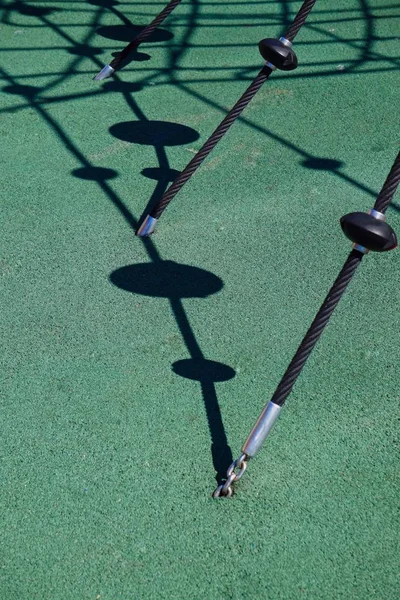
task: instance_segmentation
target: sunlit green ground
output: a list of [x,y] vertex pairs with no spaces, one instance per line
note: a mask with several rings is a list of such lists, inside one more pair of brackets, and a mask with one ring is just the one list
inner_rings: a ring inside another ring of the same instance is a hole
[[[299,7],[300,2],[185,0],[162,26],[165,35],[139,49],[151,59],[130,63],[112,82],[94,83],[92,77],[124,44],[124,18],[139,26],[148,23],[164,4],[163,0],[2,2],[1,41],[2,228],[0,261],[2,302],[1,568],[0,597],[4,600],[106,600],[138,598],[398,599],[398,453],[400,261],[398,252],[367,256],[290,396],[277,427],[229,500],[211,500],[216,475],[237,455],[262,406],[267,402],[350,249],[338,223],[342,214],[371,207],[398,150],[400,10],[397,3],[383,0],[319,0],[295,44],[300,66],[294,73],[274,73],[244,114],[160,220],[159,229],[147,245],[134,236],[135,225],[153,193],[166,188],[143,169],[181,170],[257,73],[262,63],[256,45],[261,38],[281,35]],[[161,259],[189,265],[184,274],[189,291],[203,285],[200,297],[179,299],[177,282],[157,282]],[[191,356],[222,362],[214,378],[203,374],[201,382],[177,374],[170,366]],[[170,121],[173,139],[148,123],[157,147],[136,142],[133,121]],[[115,285],[117,269],[137,264],[128,271],[133,290],[141,281],[155,287],[153,296],[133,294]],[[400,232],[400,196],[388,210],[388,222]],[[190,266],[205,270],[198,282]]]

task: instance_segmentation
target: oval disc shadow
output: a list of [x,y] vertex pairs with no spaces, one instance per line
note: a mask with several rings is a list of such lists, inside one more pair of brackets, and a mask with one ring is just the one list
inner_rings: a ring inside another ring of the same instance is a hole
[[[127,59],[121,64],[124,66],[130,62],[134,61],[135,62],[144,62],[150,60],[150,55],[146,53],[135,50],[129,55],[129,59]],[[112,52],[111,55],[116,58],[117,57],[122,53],[120,52]]]
[[62,9],[55,7],[44,7],[28,5],[23,4],[20,2],[14,2],[16,3],[7,5],[8,10],[12,9],[18,11],[22,15],[27,16],[38,17],[42,17],[47,16],[57,11],[59,11]]
[[[99,27],[96,31],[97,34],[107,39],[123,42],[132,42],[143,30],[145,26],[127,25],[112,25],[110,26],[105,26]],[[152,43],[169,41],[174,37],[173,34],[166,30],[162,29],[156,29],[145,41],[145,43]]]
[[119,4],[119,0],[87,0],[88,3],[95,6],[99,6],[102,8],[110,8]]
[[137,92],[143,89],[143,85],[137,82],[126,82],[118,80],[113,80],[109,81],[105,81],[102,88],[108,92],[112,92],[131,93]]
[[300,162],[305,167],[311,169],[320,170],[335,171],[343,166],[344,162],[333,159],[320,157],[311,157]]
[[171,146],[187,144],[193,142],[199,138],[198,132],[191,128],[180,124],[163,121],[128,121],[115,124],[109,128],[110,133],[115,137],[121,140],[142,145],[163,146]]
[[92,57],[103,53],[105,51],[98,47],[93,47],[83,44],[77,44],[70,48],[67,48],[67,52],[70,54],[79,56]]
[[113,169],[109,168],[99,167],[83,167],[72,170],[71,172],[75,177],[86,180],[98,181],[99,182],[104,181],[108,179],[112,179],[118,176],[118,172]]
[[126,291],[147,296],[175,299],[182,298],[204,298],[221,290],[223,286],[222,280],[212,273],[201,268],[177,263],[173,261],[162,261],[155,263],[132,264],[118,269],[110,275],[110,281],[118,287]]
[[173,182],[181,172],[171,168],[166,169],[155,167],[157,168],[146,168],[141,171],[142,175],[150,179],[158,181],[165,180]]
[[235,377],[236,373],[234,369],[229,366],[222,363],[201,358],[195,358],[176,361],[172,366],[173,372],[185,378],[198,381],[207,381],[218,382],[227,381]]

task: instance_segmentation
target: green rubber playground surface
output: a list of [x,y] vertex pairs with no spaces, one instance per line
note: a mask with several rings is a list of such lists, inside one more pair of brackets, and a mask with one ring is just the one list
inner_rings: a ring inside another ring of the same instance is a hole
[[[157,232],[146,242],[133,235],[140,216],[198,150],[263,65],[256,46],[261,38],[282,36],[301,2],[271,1],[184,0],[116,78],[99,83],[91,79],[133,35],[162,9],[165,0],[3,1],[1,25],[1,308],[1,541],[0,598],[6,600],[223,599],[398,599],[400,275],[399,251],[366,257],[294,388],[271,435],[239,484],[232,500],[212,500],[211,494],[271,395],[351,248],[338,225],[342,214],[371,208],[398,151],[400,8],[389,0],[319,0],[294,44],[300,67],[291,73],[276,72],[160,220]],[[388,222],[400,233],[400,195],[387,210]]]

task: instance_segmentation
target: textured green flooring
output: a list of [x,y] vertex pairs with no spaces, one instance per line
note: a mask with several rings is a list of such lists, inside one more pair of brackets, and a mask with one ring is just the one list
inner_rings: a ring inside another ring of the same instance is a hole
[[[239,121],[163,216],[157,233],[147,245],[134,236],[134,226],[153,193],[165,185],[142,175],[143,169],[182,169],[259,70],[258,39],[281,35],[300,2],[185,0],[164,24],[161,40],[140,47],[151,59],[130,63],[113,83],[96,84],[91,78],[124,43],[105,36],[124,34],[122,14],[136,25],[145,24],[163,7],[163,0],[127,1],[2,2],[1,41],[1,305],[1,520],[0,597],[4,600],[107,600],[137,598],[397,599],[398,595],[398,454],[400,309],[399,252],[367,256],[300,378],[266,446],[249,467],[232,500],[211,500],[216,468],[226,468],[230,450],[236,457],[251,426],[273,390],[350,249],[337,222],[345,212],[370,208],[398,150],[400,10],[391,0],[320,0],[295,44],[301,67],[293,73],[275,73]],[[200,381],[181,376],[170,366],[191,356],[220,362],[234,370],[220,368]],[[189,265],[181,282],[158,277],[161,259]],[[131,288],[154,284],[154,295],[133,294],[117,286],[120,269],[129,265]],[[170,121],[170,132],[148,123],[150,134],[139,136],[130,121]],[[389,222],[400,232],[400,196],[388,211]],[[199,297],[179,299],[179,287],[183,285]],[[204,273],[198,282],[191,267],[198,267],[223,280]]]

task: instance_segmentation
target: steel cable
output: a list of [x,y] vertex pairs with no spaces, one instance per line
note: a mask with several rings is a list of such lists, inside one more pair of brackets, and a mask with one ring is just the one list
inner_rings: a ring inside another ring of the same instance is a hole
[[[150,215],[153,219],[158,219],[172,200],[184,185],[192,176],[205,159],[210,153],[250,102],[267,79],[274,69],[269,66],[264,66],[250,85],[234,106],[218,126],[193,159],[188,164],[162,196],[156,206],[151,210]],[[303,25],[313,6],[317,0],[305,0],[295,18],[293,23],[286,32],[283,37],[291,42]]]
[[[259,450],[278,415],[280,410],[291,391],[306,362],[352,278],[364,255],[368,250],[365,246],[355,243],[339,274],[296,352],[286,371],[276,389],[269,403],[265,407],[242,448],[242,455],[228,467],[226,480],[214,491],[213,497],[231,497],[233,492],[233,484],[240,479],[247,465],[247,461]],[[379,214],[368,213],[372,219],[381,222],[384,214],[387,209],[400,182],[400,152],[399,152],[380,192],[373,208]],[[382,242],[381,251],[393,249],[394,245],[384,248],[384,242]],[[357,216],[363,213],[353,213]],[[394,243],[397,243],[394,233]],[[366,239],[370,239],[367,234]]]
[[118,69],[121,64],[129,55],[132,52],[153,33],[171,12],[180,4],[182,0],[171,0],[150,24],[143,29],[134,40],[130,43],[110,62],[109,66],[116,70]]

